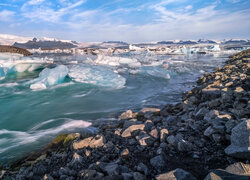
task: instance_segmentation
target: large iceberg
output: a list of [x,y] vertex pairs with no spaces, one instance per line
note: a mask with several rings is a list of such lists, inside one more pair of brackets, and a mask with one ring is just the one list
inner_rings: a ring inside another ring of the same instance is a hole
[[29,82],[30,84],[31,82],[30,88],[35,90],[46,89],[47,87],[55,85],[63,82],[68,73],[68,69],[67,66],[63,65],[60,65],[52,69],[45,68],[44,70],[40,72],[39,77]]
[[88,84],[93,84],[99,86],[117,89],[123,88],[125,86],[126,80],[126,79],[118,74],[117,74],[107,67],[102,66],[98,66],[83,64],[79,64],[81,65],[75,65],[70,68],[69,72],[69,76],[72,80]]
[[0,79],[3,79],[7,74],[15,72],[19,72],[32,71],[43,68],[48,64],[54,63],[53,62],[53,60],[46,59],[42,59],[31,57],[24,57],[23,55],[12,53],[0,53]]

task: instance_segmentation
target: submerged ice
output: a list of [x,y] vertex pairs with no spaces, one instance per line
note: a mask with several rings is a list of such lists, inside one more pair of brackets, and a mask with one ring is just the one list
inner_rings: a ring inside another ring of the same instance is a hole
[[41,89],[45,89],[50,86],[58,84],[63,82],[68,73],[68,69],[67,66],[63,65],[60,65],[52,69],[46,68],[40,72],[39,77],[29,82],[31,83],[30,88],[36,90]]
[[98,66],[82,64],[80,65],[76,65],[71,67],[69,71],[69,76],[72,80],[83,83],[89,84],[93,84],[99,86],[117,89],[123,88],[125,86],[126,80],[125,78],[120,75],[115,73],[115,72],[108,68],[103,66]]

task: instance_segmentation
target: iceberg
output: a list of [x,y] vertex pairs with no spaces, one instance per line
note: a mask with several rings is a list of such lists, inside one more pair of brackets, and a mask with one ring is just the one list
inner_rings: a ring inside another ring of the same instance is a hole
[[221,50],[219,45],[215,45],[211,47],[210,50],[213,51],[221,51]]
[[98,55],[97,59],[94,62],[97,64],[112,66],[120,66],[125,67],[123,66],[130,68],[136,68],[141,67],[141,63],[136,60],[138,59],[133,58],[129,58],[114,56],[108,56]]
[[167,70],[163,68],[157,67],[144,67],[142,72],[147,74],[151,76],[157,77],[159,78],[170,79],[170,72]]
[[12,53],[0,53],[0,69],[1,67],[0,74],[0,79],[3,79],[7,74],[15,72],[19,72],[32,71],[43,68],[48,64],[52,64],[53,62],[53,60],[42,59],[31,57],[24,57],[23,55]]
[[60,65],[52,69],[50,69],[46,68],[40,72],[39,77],[29,82],[30,84],[31,82],[30,88],[34,90],[37,90],[46,89],[47,87],[62,83],[67,75],[69,71],[68,70],[67,66],[63,65]]
[[97,66],[91,65],[82,64],[78,65],[75,65],[70,68],[69,72],[69,76],[73,81],[89,84],[93,84],[97,86],[107,87],[110,88],[119,89],[124,87],[126,82],[126,79],[118,74],[117,74],[110,69],[106,67],[102,66]]

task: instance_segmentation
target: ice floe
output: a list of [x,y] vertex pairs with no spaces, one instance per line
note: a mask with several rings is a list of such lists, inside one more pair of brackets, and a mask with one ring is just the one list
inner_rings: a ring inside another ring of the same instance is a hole
[[67,66],[63,65],[60,65],[52,69],[46,68],[42,71],[40,72],[39,77],[35,79],[30,81],[29,83],[31,84],[30,87],[30,88],[34,90],[45,89],[50,86],[52,86],[63,82],[68,73],[68,69]]
[[119,89],[124,87],[126,82],[126,79],[120,75],[116,73],[112,70],[107,67],[101,66],[88,65],[84,64],[78,64],[80,65],[75,65],[70,68],[69,71],[69,76],[72,80],[83,83],[89,84],[93,84],[99,86],[107,87],[110,88]]

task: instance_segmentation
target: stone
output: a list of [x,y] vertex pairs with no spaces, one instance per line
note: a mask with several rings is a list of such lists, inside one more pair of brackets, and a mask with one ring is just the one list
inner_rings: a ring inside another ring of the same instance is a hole
[[137,119],[129,119],[131,120],[126,120],[123,125],[123,129],[125,129],[132,125],[138,124],[142,124],[142,122],[141,121],[137,121]]
[[137,166],[137,171],[142,172],[146,175],[148,175],[148,167],[143,163],[139,163]]
[[134,180],[146,180],[146,176],[138,172],[134,172],[133,175]]
[[246,120],[244,120],[244,121],[240,123],[232,129],[231,140],[231,145],[229,146],[225,149],[225,153],[234,157],[246,159],[250,160],[250,119]]
[[133,174],[131,173],[122,173],[123,180],[133,180]]
[[178,168],[174,170],[166,173],[160,174],[155,177],[156,180],[197,180],[192,174],[182,169]]
[[199,109],[195,115],[196,119],[200,119],[199,120],[203,119],[207,112],[208,114],[209,110],[207,108],[203,107],[204,108]]
[[166,129],[161,129],[160,135],[160,139],[162,143],[163,142],[167,140],[168,134],[168,130]]
[[204,131],[204,135],[209,137],[210,136],[214,133],[215,133],[214,129],[210,126]]
[[127,157],[129,154],[129,149],[127,148],[125,149],[121,152],[121,156],[123,157]]
[[174,136],[172,135],[167,137],[167,141],[170,145],[175,146],[176,145],[176,141]]
[[221,96],[221,93],[219,88],[205,88],[203,89],[202,90],[202,97],[204,100],[208,100],[217,98]]
[[143,108],[143,110],[142,108],[140,112],[144,113],[151,112],[151,113],[160,112],[160,109],[158,108]]
[[101,180],[104,176],[105,175],[101,173],[96,171],[96,170],[85,169],[85,170],[80,171],[80,173],[79,173],[81,178],[85,180],[95,179],[97,180],[97,179]]
[[147,134],[142,134],[144,135],[140,135],[138,138],[139,144],[142,146],[151,146],[154,142],[155,141],[152,137]]
[[187,141],[186,141],[183,139],[182,139],[178,142],[177,147],[178,151],[186,152],[192,150],[192,144]]
[[152,129],[149,133],[149,135],[156,139],[160,138],[159,137],[159,133],[157,129],[156,128]]
[[124,137],[130,137],[133,135],[131,133],[137,130],[143,130],[145,126],[144,124],[140,124],[136,125],[132,125],[128,127],[128,128],[124,130],[121,136]]
[[167,165],[165,161],[161,155],[159,155],[155,157],[150,159],[150,163],[156,170],[160,170],[165,169],[163,168]]
[[250,166],[249,164],[245,164],[240,162],[236,163],[235,163],[227,167],[225,170],[219,169],[214,170],[208,174],[204,180],[221,180],[225,179],[234,180],[249,180],[250,178]]
[[97,135],[90,141],[89,146],[91,148],[96,148],[104,146],[104,145],[106,141],[104,137],[105,136],[99,135]]
[[84,148],[89,146],[89,144],[93,137],[89,137],[82,140],[78,141],[77,141],[73,143],[73,147],[75,150]]
[[43,178],[43,180],[54,180],[54,178],[48,174],[45,174]]
[[104,167],[104,171],[107,172],[108,175],[119,175],[119,167],[117,163],[109,163]]
[[118,120],[122,120],[131,119],[133,118],[133,112],[131,110],[127,110],[127,111],[122,113],[119,117]]

